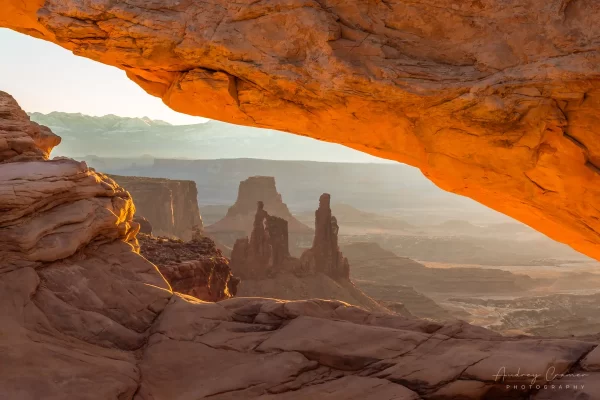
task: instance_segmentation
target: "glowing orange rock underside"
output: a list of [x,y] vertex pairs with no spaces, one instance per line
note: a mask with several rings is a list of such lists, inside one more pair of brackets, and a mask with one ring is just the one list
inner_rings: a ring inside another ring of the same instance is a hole
[[353,1],[333,0],[212,1],[174,0],[111,0],[92,2],[81,0],[7,0],[0,11],[0,25],[59,44],[79,55],[121,68],[136,83],[177,111],[235,123],[281,130],[338,143],[378,156],[414,165],[441,188],[472,198],[600,260],[600,141],[597,134],[600,121],[600,3],[593,0],[478,0],[461,2],[424,0]]

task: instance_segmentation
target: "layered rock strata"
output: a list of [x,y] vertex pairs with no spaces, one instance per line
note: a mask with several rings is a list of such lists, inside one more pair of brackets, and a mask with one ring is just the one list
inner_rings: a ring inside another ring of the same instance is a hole
[[0,15],[0,25],[56,43],[72,52],[125,70],[130,79],[177,111],[240,124],[283,130],[338,143],[385,158],[397,160],[418,167],[440,187],[473,198],[595,258],[600,258],[600,148],[598,144],[600,97],[599,3],[589,0],[481,0],[462,2],[441,1],[359,1],[351,5],[339,0],[294,0],[271,2],[167,2],[158,7],[143,1],[7,0]]
[[288,244],[288,222],[282,218],[271,216],[264,208],[263,201],[258,201],[253,228],[250,238],[246,237],[237,240],[234,245],[231,256],[231,265],[236,274],[243,278],[254,279],[261,279],[274,276],[279,273],[286,272],[299,272],[300,265],[298,260],[290,256]]
[[254,279],[259,279],[285,272],[291,272],[298,276],[323,274],[337,280],[349,280],[349,263],[338,248],[338,235],[339,229],[336,218],[332,214],[330,207],[330,195],[325,193],[321,195],[318,209],[315,213],[315,232],[312,247],[304,252],[299,259],[290,256],[288,241],[288,222],[282,218],[269,215],[262,201],[258,201],[252,232],[249,237],[238,239],[233,247],[232,256],[232,267],[236,273],[243,277]]
[[128,191],[135,200],[137,214],[147,219],[152,226],[154,234],[158,236],[166,236],[178,238],[187,241],[191,240],[195,228],[202,228],[202,222],[197,201],[198,192],[195,182],[182,180],[173,180],[161,178],[153,178],[110,175],[117,183]]
[[[373,313],[335,301],[280,301],[272,299],[235,298],[212,304],[174,293],[154,265],[134,251],[133,243],[138,227],[132,221],[134,210],[130,195],[109,178],[71,159],[47,160],[47,152],[40,148],[29,162],[15,145],[9,157],[3,157],[0,167],[0,247],[0,348],[0,397],[8,399],[156,400],[297,399],[315,398],[344,399],[439,399],[458,398],[481,399],[519,398],[546,399],[557,393],[529,387],[530,377],[509,382],[522,385],[517,389],[493,378],[499,366],[533,375],[549,369],[558,375],[567,374],[555,383],[569,382],[572,391],[558,393],[565,398],[598,398],[598,344],[592,341],[562,340],[510,340],[486,330],[461,323],[443,324],[387,314]],[[40,127],[31,123],[11,97],[0,91],[0,144],[19,134],[32,149],[26,135]]]
[[[337,247],[337,223],[322,200],[322,205],[316,214],[318,219],[317,226],[321,231],[315,235],[313,248],[306,250],[300,259],[289,255],[287,221],[281,218],[269,215],[262,202],[258,201],[253,230],[251,236],[237,240],[232,250],[231,263],[232,272],[244,279],[240,289],[240,295],[251,297],[268,297],[295,300],[314,298],[341,300],[368,310],[387,313],[391,312],[357,288],[349,278],[349,264]],[[327,228],[323,222],[324,217],[330,223]],[[402,313],[410,315],[407,311],[395,308]],[[326,249],[332,251],[320,251]]]
[[274,177],[254,176],[240,182],[237,199],[234,205],[229,208],[225,217],[206,228],[207,233],[218,238],[222,242],[233,244],[237,238],[251,235],[254,229],[257,203],[261,202],[270,215],[281,218],[287,221],[289,234],[294,237],[310,235],[312,232],[310,228],[300,222],[292,215],[287,206],[283,201],[281,195],[277,191]]
[[344,279],[348,280],[350,275],[350,270],[348,261],[339,249],[338,240],[339,227],[337,223],[337,219],[332,214],[330,206],[330,194],[325,193],[320,196],[319,203],[319,207],[315,213],[315,234],[312,248],[304,252],[300,259],[303,269],[305,270],[323,273],[335,279]]
[[233,277],[229,267],[229,261],[216,247],[214,242],[206,237],[197,237],[188,242],[161,237],[155,237],[139,233],[137,237],[140,248],[140,254],[157,266],[159,270],[171,286],[174,291],[195,297],[201,300],[215,302],[235,296],[239,279]]

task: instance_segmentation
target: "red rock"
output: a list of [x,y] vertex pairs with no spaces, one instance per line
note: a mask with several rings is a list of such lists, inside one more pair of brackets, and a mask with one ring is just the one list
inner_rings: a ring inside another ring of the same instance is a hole
[[290,212],[287,206],[282,200],[281,194],[277,193],[274,177],[255,176],[240,182],[237,199],[234,205],[230,207],[225,217],[214,224],[206,227],[206,231],[210,234],[232,232],[250,235],[253,229],[255,218],[257,204],[259,201],[263,203],[264,207],[271,215],[279,217],[287,221],[289,233],[310,234],[311,229],[297,220]]
[[112,179],[129,192],[135,200],[136,214],[148,220],[151,224],[155,235],[173,237],[188,241],[192,239],[194,229],[198,228],[202,229],[202,222],[197,201],[197,190],[195,182],[184,180],[173,180],[169,179],[110,175]]
[[303,270],[323,273],[335,279],[349,279],[349,265],[348,261],[339,250],[338,241],[338,237],[339,227],[336,219],[332,214],[330,206],[330,195],[326,193],[321,195],[319,202],[319,207],[315,214],[315,234],[312,248],[304,252],[300,259]]
[[223,256],[209,237],[198,237],[188,242],[161,237],[155,237],[143,234],[137,236],[140,247],[140,254],[157,266],[160,271],[174,291],[195,297],[205,301],[219,301],[236,295],[239,278],[234,278],[229,267],[229,260]]
[[61,138],[50,131],[47,127],[39,125],[30,121],[26,113],[21,109],[13,98],[9,94],[0,91],[0,108],[3,112],[0,116],[0,163],[35,160],[47,160],[52,149],[60,143]]
[[517,219],[587,255],[600,259],[600,148],[598,139],[600,99],[600,54],[598,47],[600,4],[591,0],[529,1],[483,0],[465,2],[361,1],[351,4],[335,0],[288,0],[248,3],[217,1],[208,3],[167,1],[158,8],[144,1],[6,0],[0,18],[0,25],[56,43],[75,53],[123,69],[133,81],[177,111],[235,123],[287,131],[340,144],[417,167],[441,188],[469,197]]
[[299,261],[290,256],[288,244],[288,222],[282,218],[271,216],[264,208],[263,202],[259,200],[250,239],[243,238],[236,241],[232,251],[231,260],[232,269],[242,278],[255,279],[261,279],[274,276],[283,272],[299,272]]
[[[37,151],[28,145],[0,165],[0,396],[9,399],[76,399],[195,400],[209,396],[212,400],[329,398],[333,400],[394,398],[412,400],[448,396],[472,399],[527,397],[539,399],[556,398],[598,398],[598,377],[594,371],[582,378],[564,377],[555,383],[584,383],[573,392],[523,391],[504,393],[506,382],[495,383],[492,375],[505,365],[512,374],[520,366],[524,372],[545,374],[550,366],[558,373],[576,373],[584,368],[595,369],[597,342],[557,339],[508,339],[465,323],[437,324],[403,316],[369,312],[338,301],[313,300],[295,301],[255,298],[232,298],[211,304],[186,295],[175,295],[155,266],[133,250],[138,226],[132,222],[134,207],[130,195],[109,178],[71,160],[46,161],[43,147]],[[27,127],[27,117],[13,113],[15,102],[0,92],[0,126],[15,117],[19,125]],[[0,141],[15,133],[0,129]],[[425,370],[434,371],[435,375],[424,375]]]

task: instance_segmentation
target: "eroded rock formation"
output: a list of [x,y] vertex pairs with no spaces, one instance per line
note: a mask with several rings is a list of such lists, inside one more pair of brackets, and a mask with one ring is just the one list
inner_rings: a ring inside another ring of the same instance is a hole
[[177,111],[242,124],[279,129],[346,145],[365,152],[417,166],[440,187],[467,196],[511,216],[584,253],[600,259],[600,148],[598,144],[600,98],[599,3],[589,0],[482,0],[462,2],[441,1],[359,1],[351,4],[336,0],[294,0],[270,2],[161,2],[160,7],[144,1],[89,2],[82,0],[7,0],[0,14],[0,25],[57,43],[79,55],[122,68],[133,81]]
[[157,266],[159,270],[171,286],[174,291],[195,297],[201,300],[215,302],[235,296],[239,279],[233,277],[229,267],[229,260],[222,255],[212,240],[206,237],[197,237],[188,242],[161,237],[155,237],[143,234],[137,234],[140,250],[140,254]]
[[243,278],[260,279],[275,275],[282,272],[293,272],[299,268],[298,260],[290,256],[288,244],[288,224],[285,219],[270,215],[265,209],[263,201],[258,201],[253,227],[250,238],[241,238],[236,241],[232,251],[231,260],[232,269]]
[[[134,207],[129,194],[109,178],[71,159],[46,160],[50,148],[35,150],[27,137],[38,129],[5,93],[0,92],[0,144],[17,135],[29,146],[12,146],[13,152],[0,163],[0,309],[0,396],[7,399],[157,400],[301,399],[322,397],[325,393],[331,399],[393,399],[506,398],[507,384],[492,381],[499,365],[523,373],[542,373],[552,366],[557,374],[572,372],[588,374],[585,378],[566,376],[560,383],[586,382],[566,394],[568,398],[594,398],[599,392],[600,373],[597,342],[573,340],[508,340],[484,329],[461,323],[441,324],[400,316],[368,312],[341,302],[320,300],[287,302],[271,299],[235,298],[216,303],[203,302],[189,296],[174,294],[155,266],[134,251],[132,244],[138,226],[132,222]],[[549,398],[546,392],[528,388],[509,395],[540,400]],[[513,382],[525,385],[531,377]],[[31,150],[39,155],[21,157]]]
[[319,207],[315,213],[315,234],[312,248],[305,251],[302,255],[300,261],[304,270],[323,273],[335,279],[349,279],[349,264],[347,260],[339,249],[338,242],[338,237],[339,227],[337,223],[337,219],[332,214],[330,206],[330,194],[325,193],[320,196],[319,203]]
[[330,206],[330,194],[322,194],[319,200],[319,207],[315,214],[315,232],[312,247],[304,252],[299,259],[290,256],[288,240],[288,224],[285,219],[269,215],[262,201],[257,201],[257,209],[250,238],[246,237],[237,240],[232,250],[232,267],[237,275],[254,279],[258,279],[284,272],[291,272],[299,276],[319,274],[323,274],[333,279],[349,280],[349,263],[338,248],[338,233],[339,229],[336,218],[332,214]]
[[265,209],[267,209],[270,215],[277,216],[288,221],[288,231],[291,233],[311,233],[310,228],[300,222],[292,215],[287,206],[282,200],[281,195],[277,191],[274,177],[258,176],[254,176],[240,182],[237,199],[234,205],[230,207],[225,217],[214,224],[206,227],[207,232],[215,233],[220,232],[232,232],[236,231],[250,234],[254,228],[257,202],[262,202]]
[[197,201],[198,194],[195,182],[184,180],[173,180],[161,178],[154,178],[110,175],[117,183],[128,191],[135,200],[137,214],[147,219],[151,223],[154,235],[174,237],[188,242],[192,238],[194,230],[198,227],[202,228],[202,222]]
[[[312,231],[309,227],[301,223],[293,216],[277,191],[274,177],[254,176],[240,182],[237,199],[234,205],[230,207],[225,217],[206,228],[206,232],[218,241],[232,247],[237,240],[246,236],[257,235],[261,235],[261,229],[256,229],[257,220],[256,205],[260,201],[270,216],[282,218],[287,222],[287,240],[294,249],[311,237]],[[259,236],[256,237],[255,246],[262,240]]]

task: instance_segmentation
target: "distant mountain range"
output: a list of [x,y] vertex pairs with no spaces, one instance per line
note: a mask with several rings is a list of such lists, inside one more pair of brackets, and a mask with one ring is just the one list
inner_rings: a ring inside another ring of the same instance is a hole
[[54,151],[52,155],[79,158],[90,155],[101,157],[119,157],[123,158],[149,156],[157,158],[189,159],[250,158],[281,160],[302,160],[344,162],[388,162],[337,144],[328,143],[305,137],[281,132],[229,124],[217,121],[211,121],[201,124],[176,126],[163,121],[147,118],[128,118],[111,115],[97,117],[74,113],[53,112],[48,114],[36,113],[29,113],[32,120],[50,128],[64,140]]

